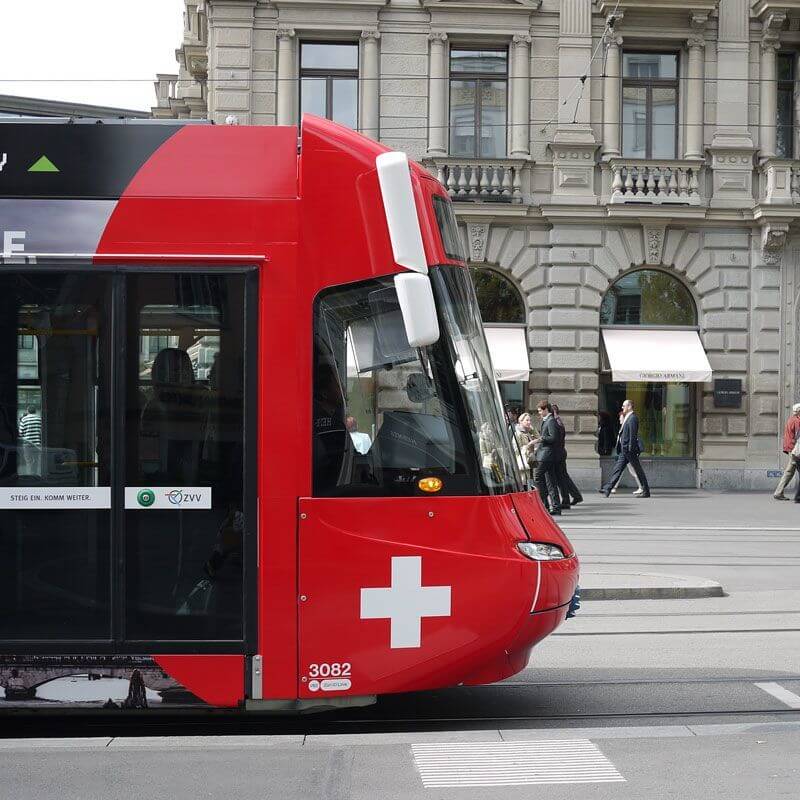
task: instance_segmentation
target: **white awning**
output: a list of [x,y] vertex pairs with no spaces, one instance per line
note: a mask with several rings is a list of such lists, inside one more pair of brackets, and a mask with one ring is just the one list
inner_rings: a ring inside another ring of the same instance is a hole
[[688,330],[653,330],[633,328],[624,330],[616,329],[602,331],[603,338],[614,381],[659,382],[706,382],[712,379],[712,370],[697,331]]
[[518,327],[494,327],[486,324],[484,328],[495,376],[498,381],[527,381],[529,377],[530,367],[526,337],[526,328]]

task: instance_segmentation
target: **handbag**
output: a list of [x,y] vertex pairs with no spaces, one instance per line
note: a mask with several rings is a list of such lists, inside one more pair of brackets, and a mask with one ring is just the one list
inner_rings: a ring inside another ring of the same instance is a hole
[[791,456],[794,458],[800,458],[800,436],[799,434],[791,451]]

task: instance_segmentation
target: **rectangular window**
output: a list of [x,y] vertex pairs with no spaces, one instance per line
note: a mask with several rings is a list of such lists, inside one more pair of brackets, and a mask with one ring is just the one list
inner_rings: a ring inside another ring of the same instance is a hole
[[624,52],[623,57],[622,102],[622,142],[623,156],[630,158],[676,159],[678,124],[678,55],[673,53]]
[[450,49],[450,155],[474,158],[504,158],[506,154],[508,59],[506,50],[482,50]]
[[327,118],[354,129],[358,127],[358,75],[359,49],[357,44],[347,43],[304,43],[300,47],[300,107],[302,113],[310,113]]
[[778,80],[777,87],[776,156],[783,158],[793,158],[794,152],[794,106],[795,54],[787,53],[780,53],[777,59],[777,68]]

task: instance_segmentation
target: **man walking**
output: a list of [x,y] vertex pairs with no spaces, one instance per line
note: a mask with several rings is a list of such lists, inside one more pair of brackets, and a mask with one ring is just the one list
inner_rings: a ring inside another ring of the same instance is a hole
[[639,460],[639,455],[641,451],[639,441],[639,425],[638,418],[634,411],[632,402],[627,399],[622,403],[623,421],[617,439],[616,449],[617,457],[612,473],[608,481],[600,490],[606,497],[610,497],[611,491],[619,480],[628,463],[632,466],[642,487],[642,492],[634,495],[641,498],[650,498],[650,491],[648,482]]
[[[561,508],[556,475],[556,464],[559,458],[560,444],[560,437],[551,406],[548,402],[543,400],[538,403],[537,410],[541,423],[540,436],[533,441],[537,448],[537,459],[538,463],[535,472],[535,482],[542,502],[552,515],[561,515]],[[548,494],[551,499],[548,507]]]
[[561,499],[561,510],[567,509],[583,501],[581,492],[572,480],[568,473],[566,464],[567,458],[567,451],[565,445],[566,434],[565,427],[559,413],[559,408],[557,404],[551,404],[560,439],[559,444],[559,459],[556,464],[556,477]]
[[783,452],[789,456],[785,470],[773,495],[775,500],[789,500],[783,493],[797,471],[797,461],[791,454],[793,448],[800,434],[800,403],[795,403],[792,408],[792,414],[788,419],[785,426],[783,440]]

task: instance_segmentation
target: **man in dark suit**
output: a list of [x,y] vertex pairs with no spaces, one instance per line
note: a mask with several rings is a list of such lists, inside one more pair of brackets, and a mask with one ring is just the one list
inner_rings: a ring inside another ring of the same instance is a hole
[[638,418],[634,411],[632,402],[626,399],[621,406],[624,417],[617,439],[616,447],[617,457],[611,476],[604,486],[599,491],[608,497],[629,463],[635,472],[641,485],[642,491],[637,497],[650,498],[650,491],[646,476],[640,464],[639,457],[641,450],[639,440],[639,425]]
[[559,433],[560,456],[556,466],[556,477],[561,499],[561,509],[564,510],[583,501],[582,494],[569,475],[566,464],[567,459],[566,440],[566,432],[564,422],[560,417],[558,404],[552,403],[551,407]]
[[[532,443],[537,447],[536,456],[538,464],[535,471],[535,482],[542,502],[552,515],[561,515],[561,509],[556,472],[556,467],[560,454],[560,436],[557,424],[550,404],[545,400],[538,402],[537,409],[541,423],[540,436]],[[550,505],[548,505],[548,494],[550,499]]]

